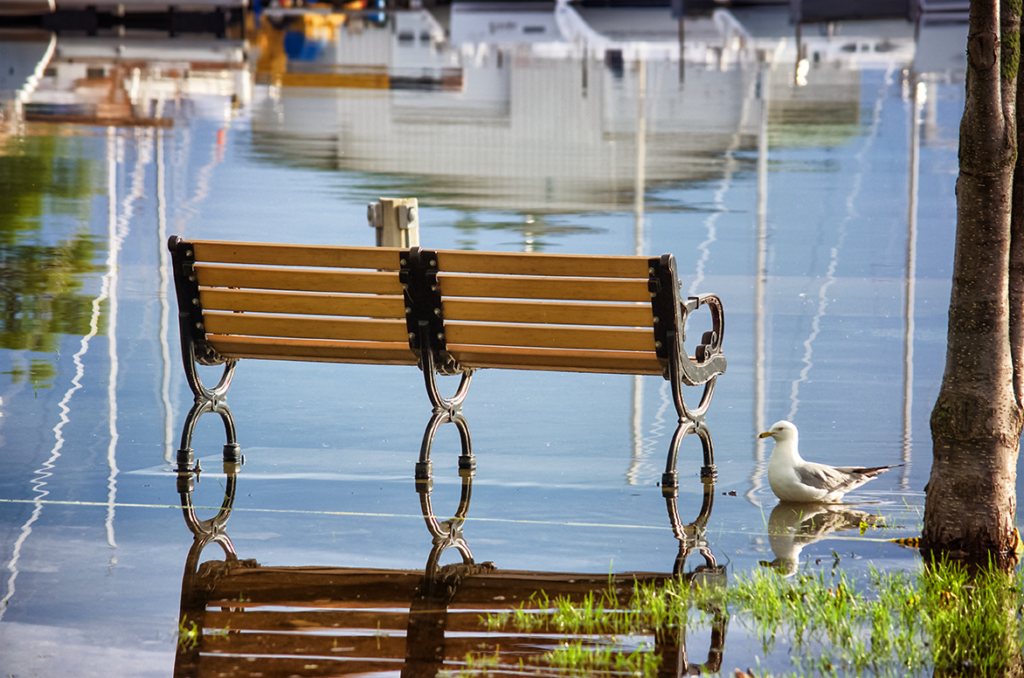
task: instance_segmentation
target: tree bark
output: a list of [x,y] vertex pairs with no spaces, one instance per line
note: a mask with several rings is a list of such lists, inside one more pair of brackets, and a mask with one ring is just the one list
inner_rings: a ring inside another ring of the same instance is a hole
[[1013,174],[1016,158],[1016,72],[1019,50],[1019,2],[1005,4],[1001,13],[999,0],[972,0],[967,50],[966,101],[960,129],[960,171],[957,183],[957,229],[947,342],[946,365],[940,392],[932,413],[933,465],[928,486],[921,552],[973,560],[1011,554],[1014,526],[1016,465],[1023,415],[1014,387],[1014,366],[1010,337],[1010,259]]
[[[1019,406],[1024,406],[1024,157],[1018,152],[1014,168],[1011,217],[1010,277],[1009,284],[1010,331],[1011,351],[1014,373],[1014,393]],[[1024,106],[1015,106],[1015,116],[1017,148],[1024,149]],[[1016,101],[1024,101],[1024,78],[1017,77],[1015,89]],[[1017,30],[1019,37],[1019,15]]]

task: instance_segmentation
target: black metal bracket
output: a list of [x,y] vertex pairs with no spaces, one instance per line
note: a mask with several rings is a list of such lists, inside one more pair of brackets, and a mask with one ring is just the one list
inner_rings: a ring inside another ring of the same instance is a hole
[[415,247],[401,253],[399,277],[403,287],[407,325],[410,347],[417,355],[422,365],[422,350],[423,338],[420,333],[424,331],[430,331],[430,343],[436,352],[444,349],[443,308],[437,276],[437,253]]
[[415,247],[401,252],[399,277],[403,287],[407,325],[410,347],[417,356],[421,369],[425,368],[423,352],[428,344],[433,353],[434,368],[441,374],[455,374],[461,372],[447,351],[445,334],[443,306],[438,277],[438,258],[436,252]]
[[[171,255],[179,313],[179,330],[183,363],[188,383],[195,397],[196,403],[210,402],[213,410],[223,400],[230,385],[237,360],[226,358],[219,354],[207,340],[202,311],[198,279],[194,268],[195,258],[193,244],[176,236],[171,236],[167,242]],[[203,385],[196,369],[197,364],[208,366],[224,365],[224,372],[217,385],[211,389]]]
[[[198,280],[194,268],[195,262],[194,247],[192,243],[184,240],[177,236],[171,236],[168,241],[168,248],[171,254],[173,272],[179,312],[179,320],[191,341],[198,346],[206,344],[205,328],[203,319]],[[203,364],[209,364],[201,361],[203,351],[197,353],[197,359]]]
[[[665,377],[668,378],[671,364],[671,351],[672,345],[669,332],[679,327],[679,300],[675,261],[673,255],[667,254],[657,258],[650,258],[648,287],[651,297],[656,354],[662,366]],[[681,338],[685,340],[684,333]]]
[[[443,304],[438,277],[438,257],[436,252],[415,247],[401,252],[399,277],[403,287],[407,325],[410,347],[416,355],[425,379],[427,391],[435,412],[445,411],[454,412],[460,407],[468,391],[472,372],[459,366],[447,349]],[[442,397],[437,387],[436,374],[447,375],[463,375],[456,393],[451,399]]]
[[[659,258],[648,259],[649,275],[648,286],[651,296],[656,353],[663,369],[663,375],[672,382],[672,391],[680,422],[702,422],[713,394],[717,376],[725,372],[727,363],[722,350],[724,331],[724,311],[720,298],[711,294],[688,298],[684,303],[680,295],[675,261],[672,255],[666,254]],[[712,330],[703,333],[701,343],[696,347],[693,360],[685,350],[685,328],[689,315],[702,306],[708,306],[712,317]],[[686,406],[682,390],[683,386],[705,386],[700,403],[695,409]]]

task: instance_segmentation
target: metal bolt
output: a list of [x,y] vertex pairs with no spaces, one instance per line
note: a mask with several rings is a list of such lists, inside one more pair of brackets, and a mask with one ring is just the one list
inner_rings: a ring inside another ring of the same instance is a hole
[[432,267],[436,267],[437,265],[437,261],[435,260],[430,260],[429,264],[431,268]]
[[197,298],[193,298],[192,301],[193,305],[198,306],[199,306],[200,302],[201,301]]
[[199,329],[203,329],[204,327],[203,323],[201,322],[197,322],[196,324],[196,328]]
[[192,257],[193,255],[193,251],[191,250],[186,250],[186,257]]
[[407,263],[406,259],[402,258],[400,260],[400,265],[402,266],[406,266],[407,264]]
[[410,332],[409,331],[408,336],[410,340],[414,340],[416,335],[412,332]]
[[402,288],[404,292],[407,292],[409,288],[408,284],[402,284]]
[[649,273],[650,275],[654,275],[655,273],[655,271],[653,267],[649,267]]
[[410,206],[407,211],[407,218],[408,222],[412,222],[416,220],[417,216],[417,208]]
[[438,340],[444,341],[444,334],[442,333],[438,333],[437,336]]
[[411,313],[412,309],[410,307],[406,307],[405,310],[406,315],[412,314]]
[[197,278],[196,277],[195,275],[190,275],[189,278],[190,281],[195,282]]
[[656,316],[654,316],[653,319],[654,324],[658,324],[660,322],[660,318]]
[[435,308],[434,311],[435,315],[440,316],[441,316],[442,312],[440,308]]
[[656,349],[660,349],[662,346],[662,342],[658,341],[656,341],[655,344]]

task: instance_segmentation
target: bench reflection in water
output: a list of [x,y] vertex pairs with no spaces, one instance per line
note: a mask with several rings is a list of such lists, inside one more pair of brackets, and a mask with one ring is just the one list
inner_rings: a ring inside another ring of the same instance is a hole
[[[551,649],[566,641],[580,640],[587,646],[619,644],[611,632],[575,635],[488,628],[487,615],[517,609],[544,610],[544,602],[560,597],[579,604],[589,595],[599,597],[613,587],[620,600],[627,600],[635,586],[659,585],[676,576],[692,585],[725,587],[727,580],[725,567],[717,564],[705,535],[714,502],[714,477],[704,476],[702,500],[697,519],[685,525],[679,516],[675,492],[665,496],[670,523],[680,548],[670,573],[565,573],[501,570],[490,562],[476,562],[463,533],[476,471],[467,421],[459,412],[436,412],[426,428],[414,479],[432,544],[423,570],[322,567],[272,567],[238,557],[226,530],[242,466],[230,409],[223,403],[216,407],[197,405],[185,420],[181,448],[191,450],[192,433],[201,414],[216,412],[223,419],[231,461],[225,463],[225,496],[215,516],[200,521],[191,498],[198,467],[180,466],[177,479],[185,520],[195,539],[186,559],[182,587],[175,676],[313,676],[397,673],[406,678],[471,671],[472,656],[486,660],[489,674],[524,671],[544,675],[558,671],[551,666]],[[704,663],[692,663],[687,654],[685,628],[632,639],[658,656],[658,676],[678,676],[720,671],[727,617],[723,609],[709,608],[710,643]],[[461,495],[454,516],[443,521],[436,516],[431,501],[430,453],[435,434],[445,422],[458,426],[462,448],[460,457]],[[674,450],[689,431],[697,433],[706,449],[712,444],[706,426],[677,430]],[[200,562],[205,548],[216,543],[223,552],[224,559]],[[451,548],[459,553],[462,562],[439,566],[441,555]],[[688,572],[687,559],[696,553],[701,563]]]

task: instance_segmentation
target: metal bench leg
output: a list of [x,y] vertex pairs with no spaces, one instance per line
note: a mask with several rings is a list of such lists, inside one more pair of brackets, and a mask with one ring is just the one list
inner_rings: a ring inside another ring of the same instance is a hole
[[714,393],[717,376],[712,378],[704,384],[704,389],[699,403],[696,408],[689,408],[685,403],[683,391],[683,385],[678,370],[672,368],[670,379],[673,398],[679,418],[679,422],[702,422],[705,417]]
[[679,448],[684,437],[691,433],[696,433],[701,440],[704,464],[700,471],[702,480],[709,478],[713,480],[717,477],[717,471],[714,459],[714,452],[710,432],[703,421],[681,421],[675,432],[671,442],[666,464],[666,468],[661,480],[662,492],[665,497],[673,497],[677,494],[679,485],[677,467],[677,461]]
[[454,412],[460,409],[468,393],[472,376],[472,369],[461,372],[461,379],[455,395],[450,398],[444,398],[440,393],[436,383],[437,369],[434,353],[429,336],[430,332],[429,327],[425,321],[420,323],[420,341],[422,361],[422,369],[428,396],[435,412],[447,411]]
[[433,440],[437,431],[442,424],[450,422],[455,423],[458,428],[460,436],[462,453],[459,457],[458,463],[460,476],[471,475],[475,474],[475,457],[473,453],[471,439],[467,421],[460,413],[445,410],[435,412],[428,423],[422,442],[419,459],[415,468],[415,478],[418,483],[430,483],[432,474],[432,463],[430,457]]
[[[218,541],[232,510],[236,487],[237,476],[244,461],[240,446],[237,442],[236,431],[231,410],[223,400],[214,401],[197,398],[187,415],[182,430],[180,447],[177,453],[177,490],[179,494],[186,524],[197,540]],[[191,446],[196,424],[201,416],[214,411],[220,416],[225,430],[226,443],[223,447],[224,472],[227,476],[224,501],[216,516],[207,520],[200,520],[196,515],[191,498],[191,494],[202,470]],[[225,534],[224,539],[230,545]]]
[[194,460],[194,452],[191,447],[191,442],[193,437],[196,424],[202,415],[212,412],[219,414],[225,429],[225,435],[226,441],[222,451],[223,460],[225,464],[244,464],[244,457],[241,453],[241,448],[237,441],[236,431],[231,410],[223,400],[214,401],[197,399],[188,413],[183,427],[180,446],[177,455],[177,470],[181,472],[190,471],[197,473],[202,471],[197,462],[195,468],[190,468]]
[[209,388],[203,384],[198,374],[195,346],[188,330],[184,325],[185,319],[179,321],[182,355],[184,368],[188,384],[194,395],[197,402],[201,400],[214,401],[219,401],[224,398],[230,386],[237,360],[229,359],[224,362],[224,370],[220,379],[215,387]]

